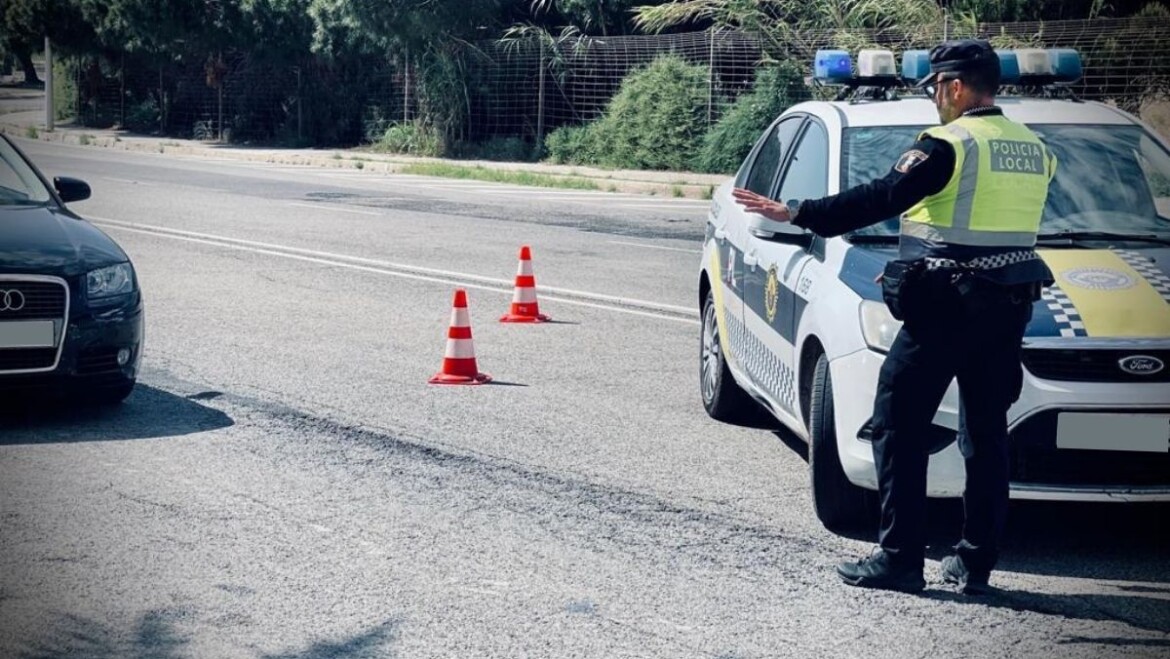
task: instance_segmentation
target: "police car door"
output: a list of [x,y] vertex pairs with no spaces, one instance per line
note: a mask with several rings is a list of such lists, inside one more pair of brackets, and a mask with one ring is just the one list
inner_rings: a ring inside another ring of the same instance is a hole
[[[733,359],[742,373],[745,362],[744,297],[745,270],[744,253],[749,249],[747,225],[749,219],[743,208],[729,199],[713,216],[712,231],[719,259],[724,317],[729,326],[725,330]],[[787,151],[793,142],[804,120],[801,116],[781,118],[761,137],[736,177],[736,185],[766,195],[774,189],[776,177]]]
[[[795,230],[790,233],[749,235],[745,266],[744,316],[749,343],[745,364],[752,379],[783,411],[799,419],[798,390],[795,379],[795,352],[796,332],[806,303],[798,282],[803,268],[814,256],[811,250],[815,244],[812,234]],[[795,144],[782,164],[776,185],[770,195],[774,199],[784,201],[820,198],[827,194],[829,149],[827,130],[817,119],[805,121]]]

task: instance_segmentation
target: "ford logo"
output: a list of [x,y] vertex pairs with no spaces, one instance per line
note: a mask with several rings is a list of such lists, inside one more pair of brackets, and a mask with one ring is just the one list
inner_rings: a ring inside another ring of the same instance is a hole
[[1134,355],[1119,360],[1119,366],[1124,372],[1135,375],[1152,375],[1164,370],[1164,365],[1163,361],[1155,357],[1146,355]]

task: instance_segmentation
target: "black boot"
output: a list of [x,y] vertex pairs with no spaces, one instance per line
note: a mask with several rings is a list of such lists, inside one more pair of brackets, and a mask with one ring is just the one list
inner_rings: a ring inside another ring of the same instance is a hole
[[901,564],[884,550],[877,549],[869,557],[856,562],[847,562],[839,564],[837,568],[838,575],[847,584],[854,586],[914,593],[922,591],[925,587],[922,564],[911,565]]

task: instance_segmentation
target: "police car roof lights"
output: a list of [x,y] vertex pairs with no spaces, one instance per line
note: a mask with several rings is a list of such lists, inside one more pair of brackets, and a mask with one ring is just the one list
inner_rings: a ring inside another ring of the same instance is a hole
[[897,78],[897,73],[894,55],[892,51],[881,49],[864,49],[859,52],[858,59],[858,78]]
[[[1036,48],[1019,49],[995,49],[1000,63],[1001,85],[1038,88],[1054,85],[1068,86],[1083,78],[1083,67],[1080,55],[1075,49],[1063,48],[1044,49]],[[907,50],[902,55],[901,77],[908,84],[914,84],[930,73],[929,54],[927,50]]]
[[908,50],[903,53],[902,58],[902,76],[905,81],[910,84],[914,84],[928,75],[930,71],[929,58],[929,52],[925,50]]
[[1053,73],[1058,83],[1071,84],[1081,79],[1083,75],[1083,67],[1081,58],[1077,50],[1065,48],[1048,49],[1049,59]]
[[899,77],[893,52],[885,49],[867,49],[860,51],[858,59],[858,72],[854,74],[851,57],[847,51],[834,49],[817,50],[814,62],[814,73],[813,82],[818,85],[835,86],[843,87],[835,99],[839,101],[849,99],[855,101],[864,99],[881,100],[892,100],[897,99],[893,89],[904,85]]
[[1020,79],[1020,66],[1018,57],[1015,51],[1010,50],[996,49],[996,53],[999,59],[1001,75],[1001,84],[1006,85],[1014,85],[1018,83]]
[[1018,62],[1020,78],[1053,76],[1051,63],[1047,51],[1040,49],[1030,48],[1028,49],[1017,49],[1015,52]]
[[814,78],[819,82],[826,84],[844,84],[853,81],[852,61],[848,52],[841,50],[823,50],[817,50],[814,61]]

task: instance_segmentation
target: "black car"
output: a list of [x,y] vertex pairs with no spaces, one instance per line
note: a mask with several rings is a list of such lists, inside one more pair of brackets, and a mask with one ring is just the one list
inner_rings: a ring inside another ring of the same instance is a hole
[[91,188],[83,181],[66,177],[55,177],[51,186],[24,154],[6,136],[0,135],[0,403],[18,396],[49,397],[71,396],[106,403],[120,402],[131,393],[137,377],[144,337],[143,302],[135,271],[124,251],[100,230],[68,209],[65,203],[89,198]]

